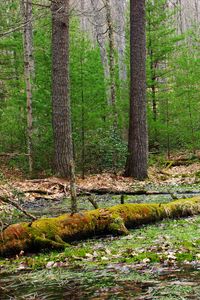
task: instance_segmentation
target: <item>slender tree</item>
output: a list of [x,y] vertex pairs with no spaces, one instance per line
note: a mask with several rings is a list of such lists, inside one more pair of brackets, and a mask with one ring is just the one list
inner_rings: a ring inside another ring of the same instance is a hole
[[69,0],[52,1],[52,98],[53,120],[54,143],[55,155],[55,171],[59,176],[69,178],[71,177],[71,167],[73,160],[72,139],[71,120],[69,86]]
[[[104,26],[104,22],[102,19],[102,13],[100,9],[98,7],[98,0],[91,0],[91,4],[93,11],[93,20],[95,36],[99,46],[100,51],[101,61],[103,66],[105,83],[106,83],[106,85],[109,80],[109,66],[106,48],[105,39],[105,34],[103,24]],[[108,88],[106,90],[107,102],[109,105],[110,101],[110,92]]]
[[33,48],[32,27],[32,1],[22,0],[21,3],[21,8],[24,24],[23,38],[24,44],[24,71],[26,87],[27,109],[27,146],[29,162],[29,173],[31,174],[33,170],[33,127],[32,104],[32,84],[31,79],[33,78],[34,72]]
[[[125,33],[126,28],[125,24],[126,18],[126,0],[114,0],[114,2],[116,13],[116,28],[117,30],[116,35],[116,39],[118,54],[119,75],[119,80],[123,82],[122,83],[126,81],[127,79],[127,70],[125,61],[126,55],[126,31]],[[123,84],[122,87],[123,89]]]
[[[111,5],[110,0],[106,0],[105,3],[106,13],[107,29],[108,33],[109,51],[109,63],[110,81],[110,85],[111,93],[110,104],[114,107],[115,107],[116,104],[116,94],[115,75],[115,59],[114,54],[115,50],[114,43],[114,31],[112,19],[111,10]],[[115,114],[115,108],[114,109],[113,107],[114,112]]]
[[[80,61],[80,67],[81,87],[81,140],[82,144],[81,147],[81,155],[82,175],[83,180],[85,177],[85,104],[84,85],[84,64],[85,56],[84,58],[85,52],[84,54],[85,50],[85,40],[86,24],[84,15],[82,15],[81,18],[82,37],[81,42]],[[81,11],[84,12],[85,10],[85,0],[81,2]]]
[[130,118],[129,125],[128,154],[125,175],[133,177],[139,180],[144,180],[147,176],[147,166],[148,144],[148,139],[146,115],[146,72],[145,68],[146,54],[145,22],[145,0],[131,0],[130,3],[130,70],[131,74],[130,85]]

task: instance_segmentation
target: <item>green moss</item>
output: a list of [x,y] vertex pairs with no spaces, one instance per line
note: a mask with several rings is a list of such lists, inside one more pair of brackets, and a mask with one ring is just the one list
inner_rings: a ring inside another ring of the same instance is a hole
[[176,256],[177,261],[181,262],[188,261],[193,261],[197,258],[196,257],[193,253],[189,252],[185,253],[177,253]]
[[35,250],[48,249],[64,249],[65,247],[65,243],[61,243],[42,237],[38,237],[38,236],[34,238],[34,241],[33,246]]
[[27,250],[33,246],[36,250],[50,247],[51,248],[57,248],[66,246],[65,242],[72,240],[88,237],[99,234],[105,234],[109,233],[120,234],[127,234],[128,232],[126,228],[133,228],[139,225],[146,224],[166,218],[180,217],[192,215],[200,212],[200,197],[194,197],[196,198],[178,200],[165,204],[131,204],[117,205],[113,207],[105,209],[99,209],[72,215],[66,214],[56,218],[42,219],[35,221],[30,225],[29,223],[23,223],[10,226],[3,232],[3,237],[0,241],[1,254],[10,254],[10,252],[17,253],[21,250]]
[[58,219],[54,218],[50,219],[41,219],[34,222],[33,222],[31,227],[29,227],[30,232],[37,237],[39,235],[44,234],[46,239],[52,239],[52,241],[55,237],[55,236],[59,235],[59,229],[58,225],[59,221],[59,217]]
[[70,258],[70,259],[74,259],[75,257],[75,259],[80,257],[81,258],[87,256],[85,255],[92,252],[92,250],[89,246],[81,247],[82,248],[78,247],[74,247],[74,246],[70,248],[66,248],[64,252],[64,256]]
[[130,257],[126,257],[121,260],[128,263],[138,262],[142,262],[148,260],[152,263],[156,262],[160,262],[160,258],[158,254],[153,252],[146,252],[142,253],[139,253],[136,255]]

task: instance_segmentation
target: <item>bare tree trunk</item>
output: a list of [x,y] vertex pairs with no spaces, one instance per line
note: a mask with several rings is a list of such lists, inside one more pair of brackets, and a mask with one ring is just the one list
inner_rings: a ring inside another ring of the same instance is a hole
[[70,180],[70,187],[71,203],[71,213],[73,214],[77,212],[78,210],[77,204],[77,200],[76,183],[75,170],[74,161],[71,161],[71,166],[70,164],[71,169]]
[[191,105],[191,101],[189,91],[188,93],[188,108],[190,121],[191,137],[191,141],[193,154],[196,154],[195,139],[195,131],[193,121],[192,109]]
[[125,29],[125,15],[126,1],[124,0],[115,0],[116,14],[117,30],[116,37],[118,52],[119,75],[119,79],[123,82],[127,80],[127,72],[125,60],[125,50],[126,46]]
[[131,0],[130,3],[130,68],[131,72],[130,95],[130,112],[129,131],[128,150],[129,152],[126,166],[125,175],[133,177],[139,180],[144,180],[147,176],[147,166],[148,144],[147,122],[146,117],[146,70],[145,66],[146,60],[146,48],[145,25],[145,0]]
[[58,175],[62,177],[69,178],[71,177],[71,161],[73,161],[72,131],[71,126],[70,98],[69,91],[69,0],[60,0],[52,2],[52,97],[53,119],[54,144],[55,150],[55,170]]
[[152,42],[153,42],[151,34],[152,29],[153,30],[155,30],[155,28],[152,28],[151,19],[152,18],[151,11],[148,11],[149,15],[147,19],[148,35],[148,41],[147,48],[150,61],[150,74],[151,86],[150,84],[151,93],[152,107],[154,126],[154,134],[153,138],[154,142],[154,146],[158,147],[158,141],[157,122],[157,108],[156,89],[156,70],[157,64],[158,63],[154,62],[154,52],[152,46]]
[[84,13],[85,15],[86,9],[86,1],[84,0],[79,1],[82,3],[80,3],[81,9],[81,14],[82,12],[81,19],[81,27],[82,31],[86,32],[87,29],[86,24],[86,19]]
[[33,127],[32,104],[32,89],[31,78],[33,77],[34,73],[33,47],[32,30],[32,1],[28,0],[22,0],[21,5],[22,14],[24,22],[25,23],[23,35],[24,45],[24,68],[26,88],[27,106],[27,146],[29,161],[29,173],[32,174],[33,170]]
[[171,155],[171,150],[170,145],[171,147],[170,142],[170,137],[169,124],[170,126],[169,121],[170,123],[169,114],[169,102],[167,98],[166,103],[166,115],[167,131],[167,156],[169,160]]
[[182,0],[178,0],[179,10],[179,29],[181,34],[182,34],[184,30],[183,27],[183,19],[182,4]]
[[197,25],[199,22],[199,3],[198,5],[199,1],[198,0],[194,0],[195,10],[196,14],[195,12],[196,20]]
[[[98,5],[99,1],[97,0],[91,0],[91,3],[93,11],[93,21],[95,29],[96,38],[99,45],[100,50],[100,54],[103,67],[104,71],[104,76],[106,85],[108,84],[109,78],[109,67],[107,53],[106,48],[104,35],[106,34],[103,31],[104,27],[103,26],[104,24],[103,19],[101,15],[101,11],[99,9]],[[107,103],[109,104],[110,100],[110,91],[107,87],[106,90]]]
[[114,39],[114,32],[112,18],[111,11],[110,0],[106,0],[105,2],[106,12],[106,17],[108,29],[109,47],[109,62],[110,80],[110,84],[111,94],[110,105],[115,106],[116,104],[116,95],[115,76],[115,59]]
[[[82,143],[81,152],[81,160],[82,176],[83,180],[85,177],[85,106],[84,87],[84,69],[83,71],[84,64],[85,58],[84,60],[85,50],[85,36],[84,36],[86,28],[85,20],[85,16],[83,14],[81,17],[81,25],[83,32],[84,30],[81,41],[80,61],[80,67],[81,87],[81,145]],[[84,12],[85,10],[85,0],[81,1],[81,11]]]

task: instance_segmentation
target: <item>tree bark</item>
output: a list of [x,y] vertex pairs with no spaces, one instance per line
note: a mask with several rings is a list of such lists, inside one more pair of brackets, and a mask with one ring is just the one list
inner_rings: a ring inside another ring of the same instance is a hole
[[100,51],[101,61],[103,66],[105,83],[106,85],[106,98],[108,105],[110,102],[110,91],[107,87],[107,86],[109,79],[109,69],[107,53],[106,48],[104,35],[105,35],[103,26],[104,22],[99,9],[98,4],[99,1],[97,0],[91,0],[91,3],[93,11],[93,19],[96,37],[97,41],[99,45]]
[[167,218],[175,218],[184,217],[200,213],[200,197],[193,197],[195,198],[177,200],[166,204],[123,204],[105,209],[99,209],[90,211],[86,211],[80,214],[67,214],[54,218],[39,219],[30,223],[21,223],[12,225],[6,228],[0,235],[0,256],[7,256],[17,254],[19,254],[21,250],[25,251],[25,254],[29,252],[39,252],[40,250],[61,249],[67,246],[67,243],[71,241],[96,236],[94,235],[111,234],[128,234],[128,228],[134,228],[140,225],[155,222]]
[[54,143],[55,153],[55,170],[58,175],[65,178],[70,178],[71,172],[71,162],[73,159],[73,154],[71,120],[70,106],[69,83],[69,0],[52,1],[52,98],[53,120]]
[[116,17],[117,29],[116,37],[118,52],[118,57],[119,73],[119,77],[120,81],[125,82],[127,79],[127,71],[125,59],[126,52],[125,54],[126,46],[126,41],[125,32],[126,28],[125,23],[126,3],[126,1],[124,0],[115,0],[116,13]]
[[22,0],[21,4],[21,8],[24,24],[25,22],[23,34],[24,50],[24,71],[26,88],[26,92],[27,120],[27,147],[29,167],[29,171],[30,175],[32,174],[33,170],[33,125],[32,102],[32,86],[31,79],[33,78],[34,74],[34,66],[33,53],[32,20],[32,1]]
[[146,119],[146,72],[145,68],[146,54],[145,22],[145,0],[131,0],[130,3],[130,64],[131,75],[130,90],[130,114],[129,127],[128,150],[128,157],[126,166],[125,175],[133,177],[139,180],[144,180],[147,176],[147,167],[148,145],[147,120]]
[[106,13],[106,17],[108,33],[109,51],[109,67],[110,79],[110,83],[111,97],[109,103],[113,108],[113,112],[114,122],[117,122],[116,117],[117,119],[116,111],[116,107],[115,109],[116,103],[116,94],[115,75],[115,60],[114,37],[114,31],[112,17],[111,11],[110,0],[106,0],[105,3]]

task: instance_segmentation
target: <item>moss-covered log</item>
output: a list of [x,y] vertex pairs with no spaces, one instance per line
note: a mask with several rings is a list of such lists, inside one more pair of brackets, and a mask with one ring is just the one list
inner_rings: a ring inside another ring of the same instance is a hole
[[91,237],[95,235],[112,234],[128,234],[128,228],[133,228],[139,225],[146,224],[168,218],[184,217],[200,213],[200,197],[193,197],[195,198],[177,200],[166,204],[127,204],[119,205],[104,209],[99,209],[71,215],[67,214],[54,218],[45,218],[34,221],[31,223],[21,223],[12,225],[7,228],[1,233],[0,242],[0,256],[7,256],[17,254],[22,250],[26,252],[37,252],[44,249],[60,249],[66,247],[68,242],[79,239]]

